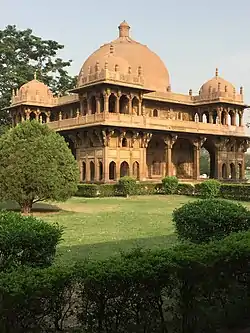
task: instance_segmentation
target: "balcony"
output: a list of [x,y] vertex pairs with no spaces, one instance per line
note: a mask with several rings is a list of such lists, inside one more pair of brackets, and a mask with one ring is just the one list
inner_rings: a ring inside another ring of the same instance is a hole
[[104,113],[94,114],[56,121],[48,123],[49,127],[57,131],[70,130],[77,128],[86,128],[90,126],[104,125],[109,126],[119,127],[136,128],[146,130],[154,130],[178,132],[186,133],[201,134],[220,135],[248,137],[244,126],[239,127],[239,126],[224,125],[218,124],[205,123],[190,121],[174,120],[162,118],[131,115],[124,114]]

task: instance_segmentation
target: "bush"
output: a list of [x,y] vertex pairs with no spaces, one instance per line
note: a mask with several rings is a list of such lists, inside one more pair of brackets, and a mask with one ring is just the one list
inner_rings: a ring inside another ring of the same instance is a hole
[[0,138],[0,199],[4,201],[9,200],[14,200],[19,204],[23,213],[29,213],[34,203],[40,201],[52,200],[55,201],[65,201],[76,193],[79,179],[79,169],[76,161],[64,138],[46,125],[33,120],[22,122],[5,132]]
[[218,197],[220,193],[220,189],[221,183],[218,181],[214,179],[209,179],[211,180],[207,180],[195,185],[196,191],[198,195],[205,199],[210,199]]
[[136,181],[135,179],[131,177],[126,176],[119,179],[119,188],[123,196],[127,196],[131,195],[136,194]]
[[178,186],[178,178],[174,176],[168,176],[162,179],[162,181],[163,189],[165,194],[175,194],[177,190]]
[[0,269],[5,270],[11,267],[25,265],[35,267],[45,267],[52,264],[56,251],[56,247],[62,236],[62,229],[56,225],[52,225],[31,216],[25,217],[20,214],[12,212],[0,211]]
[[83,197],[96,197],[100,195],[99,185],[93,184],[80,184],[78,185],[78,189],[76,195],[76,196]]
[[234,326],[239,329],[241,325],[249,325],[250,297],[249,283],[250,279],[249,263],[250,259],[250,232],[233,234],[222,240],[207,244],[183,244],[172,248],[159,251],[143,251],[139,250],[103,261],[89,261],[78,263],[73,269],[69,267],[52,267],[45,269],[26,269],[0,274],[0,295],[1,299],[0,314],[0,333],[53,332],[60,330],[67,332],[72,331],[74,324],[79,332],[106,333],[129,332],[179,332],[208,333]]
[[242,205],[217,199],[207,199],[203,200],[188,203],[173,211],[173,219],[177,233],[180,239],[187,240],[197,243],[207,242],[213,240],[222,238],[233,232],[245,231],[250,228],[250,212],[244,207]]
[[99,187],[100,196],[103,197],[110,197],[121,196],[120,188],[119,188],[118,184],[101,184]]
[[189,183],[179,183],[177,189],[177,194],[180,195],[186,195],[190,196],[194,195],[195,191],[195,188],[193,184]]
[[221,184],[220,191],[220,196],[223,198],[234,200],[250,201],[250,185],[246,184]]

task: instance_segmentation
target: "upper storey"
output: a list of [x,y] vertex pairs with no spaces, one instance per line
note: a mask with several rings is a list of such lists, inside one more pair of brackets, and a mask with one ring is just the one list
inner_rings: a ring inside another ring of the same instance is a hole
[[130,27],[124,20],[119,26],[119,37],[109,43],[105,44],[88,57],[81,69],[78,79],[78,87],[82,87],[96,81],[104,80],[109,81],[113,81],[135,85],[138,85],[148,90],[163,92],[169,91],[169,73],[159,56],[153,52],[145,45],[141,44],[130,37]]

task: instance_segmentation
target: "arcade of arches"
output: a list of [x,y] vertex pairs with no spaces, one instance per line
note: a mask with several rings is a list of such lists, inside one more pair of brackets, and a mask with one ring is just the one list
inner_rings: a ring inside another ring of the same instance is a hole
[[229,137],[201,137],[188,135],[179,135],[171,133],[166,134],[149,132],[137,132],[133,130],[105,128],[105,130],[96,128],[91,130],[79,132],[75,136],[74,132],[66,138],[70,147],[74,152],[80,168],[82,182],[113,182],[124,176],[131,176],[141,181],[149,180],[154,181],[158,181],[168,175],[174,175],[181,179],[199,179],[200,175],[200,159],[201,149],[206,150],[209,156],[210,165],[209,172],[210,178],[244,180],[244,153],[248,147],[248,142],[244,139],[232,139]]

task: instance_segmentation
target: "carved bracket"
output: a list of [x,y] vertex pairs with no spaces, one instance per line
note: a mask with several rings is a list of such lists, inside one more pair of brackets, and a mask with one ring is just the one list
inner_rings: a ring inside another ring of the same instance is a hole
[[141,147],[143,148],[147,148],[150,141],[152,137],[152,133],[146,132],[144,132],[141,139]]

